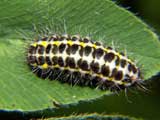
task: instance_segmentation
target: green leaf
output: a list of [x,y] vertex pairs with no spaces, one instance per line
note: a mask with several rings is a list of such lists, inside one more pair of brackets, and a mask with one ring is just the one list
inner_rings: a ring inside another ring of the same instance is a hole
[[119,51],[124,51],[124,47],[127,51],[128,55],[131,59],[139,60],[139,66],[143,64],[142,70],[145,80],[156,74],[160,69],[160,43],[156,34],[151,31],[148,26],[138,19],[132,14],[124,9],[119,7],[114,3],[108,0],[87,0],[89,1],[81,0],[66,0],[68,1],[60,0],[28,0],[26,1],[16,0],[11,1],[0,1],[0,7],[1,11],[0,16],[0,87],[0,109],[14,110],[17,109],[25,111],[29,111],[55,107],[53,103],[60,104],[66,104],[77,103],[81,100],[89,100],[97,98],[103,95],[110,95],[111,91],[101,91],[96,89],[92,89],[88,87],[73,86],[66,84],[62,84],[57,81],[42,80],[34,75],[29,69],[26,63],[25,55],[26,45],[33,36],[35,36],[33,26],[36,26],[36,30],[39,32],[46,31],[46,27],[51,32],[62,34],[66,32],[69,34],[79,34],[82,36],[91,36],[93,39],[102,41],[107,45],[112,45],[113,42],[120,47]]

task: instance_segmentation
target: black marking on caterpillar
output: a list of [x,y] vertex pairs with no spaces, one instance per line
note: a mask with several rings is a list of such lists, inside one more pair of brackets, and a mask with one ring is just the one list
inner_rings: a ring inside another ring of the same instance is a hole
[[74,85],[79,85],[83,86],[85,85],[89,86],[93,88],[99,88],[103,90],[109,89],[113,90],[124,89],[128,87],[133,85],[142,79],[140,71],[138,67],[128,58],[122,53],[120,53],[110,47],[104,47],[101,43],[90,40],[88,37],[82,38],[78,36],[60,35],[51,35],[53,36],[44,37],[35,41],[29,45],[27,52],[27,61],[33,72],[39,77],[44,79],[48,78],[52,80],[57,80]]

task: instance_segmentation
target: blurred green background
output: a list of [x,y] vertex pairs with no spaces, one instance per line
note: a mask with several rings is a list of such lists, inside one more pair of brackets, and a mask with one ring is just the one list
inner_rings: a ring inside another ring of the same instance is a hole
[[129,7],[129,11],[132,11],[134,13],[144,21],[150,25],[154,30],[155,31],[159,33],[160,33],[160,0],[116,0],[118,3],[119,4],[127,8]]

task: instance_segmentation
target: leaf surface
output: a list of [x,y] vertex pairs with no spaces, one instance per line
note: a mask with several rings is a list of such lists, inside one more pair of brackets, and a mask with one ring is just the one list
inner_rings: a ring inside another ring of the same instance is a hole
[[[15,109],[27,111],[38,110],[46,108],[54,108],[54,101],[58,104],[66,104],[77,103],[81,100],[89,100],[97,98],[104,95],[111,95],[111,91],[101,91],[96,89],[92,89],[87,87],[73,86],[66,84],[62,84],[57,81],[42,80],[42,79],[36,77],[29,69],[26,63],[25,53],[26,49],[26,45],[32,37],[27,37],[35,33],[34,29],[41,32],[49,29],[50,32],[60,34],[67,33],[72,35],[79,34],[82,36],[90,36],[94,40],[102,41],[107,46],[111,46],[116,48],[120,51],[126,50],[130,58],[137,61],[138,59],[138,66],[142,66],[142,72],[144,75],[144,81],[156,74],[160,69],[160,43],[156,34],[151,31],[148,26],[138,19],[132,14],[126,10],[117,6],[116,4],[108,0],[87,0],[89,1],[81,0],[77,1],[73,0],[48,0],[42,1],[30,0],[24,1],[18,0],[14,0],[14,2],[4,1],[0,1],[0,8],[2,12],[0,14],[0,84],[0,109],[15,110]],[[112,46],[112,42],[116,45]],[[23,40],[24,37],[27,40]]]

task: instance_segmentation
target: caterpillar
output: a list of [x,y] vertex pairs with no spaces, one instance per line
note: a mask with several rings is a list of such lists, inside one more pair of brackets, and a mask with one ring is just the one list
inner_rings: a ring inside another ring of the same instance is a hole
[[43,79],[58,80],[62,82],[72,84],[72,85],[89,86],[93,88],[98,88],[103,90],[110,89],[112,90],[123,89],[133,85],[142,79],[140,69],[136,66],[134,62],[132,61],[122,53],[115,50],[111,47],[106,47],[100,42],[93,41],[88,37],[83,38],[77,35],[58,35],[54,34],[49,36],[40,38],[32,42],[29,46],[27,50],[27,63],[31,69],[33,73],[34,73],[39,77]]

